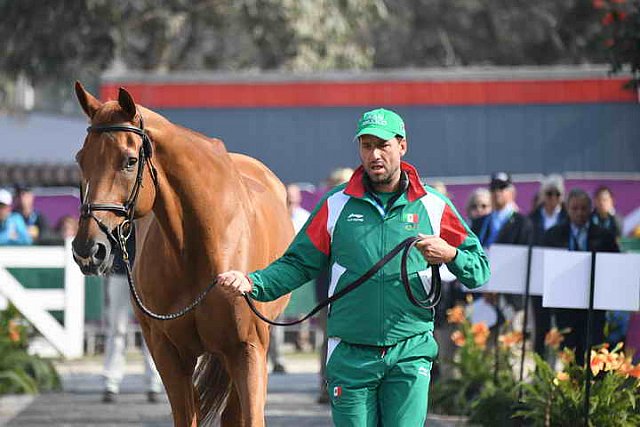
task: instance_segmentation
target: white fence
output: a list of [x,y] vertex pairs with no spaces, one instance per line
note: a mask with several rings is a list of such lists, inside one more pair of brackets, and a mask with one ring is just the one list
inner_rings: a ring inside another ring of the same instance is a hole
[[[84,277],[73,260],[71,249],[71,240],[67,240],[65,246],[55,247],[0,247],[0,295],[10,301],[62,356],[66,358],[77,358],[83,356],[83,349],[85,300]],[[64,289],[25,289],[6,268],[64,268]],[[64,327],[48,312],[50,310],[64,310]]]

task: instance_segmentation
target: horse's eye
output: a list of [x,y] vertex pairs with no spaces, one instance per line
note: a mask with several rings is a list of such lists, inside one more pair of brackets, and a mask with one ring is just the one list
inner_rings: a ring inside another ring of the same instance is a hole
[[126,166],[127,169],[131,169],[137,164],[138,160],[136,157],[128,157],[127,161]]

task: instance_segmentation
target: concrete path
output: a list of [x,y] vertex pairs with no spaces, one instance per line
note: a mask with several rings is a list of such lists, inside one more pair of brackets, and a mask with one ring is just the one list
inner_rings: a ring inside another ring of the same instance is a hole
[[[129,426],[172,427],[169,403],[163,394],[161,403],[148,404],[144,393],[143,366],[141,360],[128,361],[127,371],[117,403],[104,405],[101,401],[102,389],[101,360],[85,360],[63,363],[57,366],[63,381],[63,392],[43,394],[36,396],[8,396],[0,399],[0,425],[13,426],[81,426],[86,427]],[[291,355],[285,358],[288,373],[270,375],[266,411],[268,427],[316,427],[332,425],[329,406],[316,403],[318,384],[318,359],[309,355]],[[458,423],[430,417],[427,425],[436,427],[460,425]]]

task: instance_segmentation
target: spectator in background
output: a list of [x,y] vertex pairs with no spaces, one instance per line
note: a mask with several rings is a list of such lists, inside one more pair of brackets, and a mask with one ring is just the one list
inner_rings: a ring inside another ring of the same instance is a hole
[[[510,175],[505,172],[492,173],[489,187],[492,203],[492,213],[477,218],[472,221],[471,229],[478,237],[483,247],[488,248],[495,243],[522,245],[530,245],[532,237],[532,225],[529,218],[519,213],[515,201],[516,191]],[[505,295],[485,294],[483,298],[496,309],[496,324],[487,326],[498,326],[502,324],[504,319],[511,320],[515,317],[516,313],[524,309],[521,298],[516,295]]]
[[[131,310],[131,304],[126,268],[121,252],[118,247],[114,245],[114,263],[112,272],[105,280],[107,327],[103,373],[104,382],[103,403],[115,403],[116,398],[120,391],[120,384],[124,376],[126,347],[126,336]],[[145,378],[147,390],[147,402],[152,403],[158,403],[159,395],[162,390],[162,382],[146,344],[143,339],[142,347],[145,366]],[[129,254],[132,266],[135,258],[135,231],[133,231],[130,238],[127,242],[127,250]]]
[[614,203],[615,203],[613,195],[610,189],[605,186],[601,186],[594,192],[594,209],[591,216],[591,223],[595,224],[608,230],[617,238],[620,238],[623,230],[623,223],[621,218],[616,213]]
[[0,189],[0,245],[30,245],[32,242],[32,238],[28,231],[27,227],[21,215],[12,211],[12,205],[13,199],[11,194],[8,190]]
[[436,191],[437,191],[446,197],[450,199],[451,199],[451,197],[448,193],[448,191],[446,185],[441,181],[435,181],[430,184]]
[[[321,358],[320,363],[320,388],[317,402],[323,404],[329,404],[330,401],[327,390],[326,373],[327,351],[328,353],[327,343],[327,308],[325,308],[317,314],[316,318],[320,329],[323,335],[323,342],[320,354]],[[336,168],[331,172],[327,181],[327,189],[329,190],[339,185],[349,181],[354,171],[352,168]],[[330,285],[329,271],[323,271],[316,279],[316,296],[318,303],[329,297],[329,283]]]
[[472,220],[472,229],[479,239],[484,248],[488,248],[494,243],[517,244],[526,245],[530,243],[532,235],[532,226],[530,220],[519,212],[515,203],[516,190],[508,173],[498,172],[491,175],[490,190],[492,202],[492,213]]
[[[310,212],[301,207],[302,197],[301,190],[299,186],[295,184],[291,184],[287,186],[287,199],[288,209],[294,228],[296,234],[300,231],[306,222],[310,215]],[[302,351],[310,351],[311,347],[310,340],[310,329],[309,322],[303,322],[299,327],[295,344],[297,350]]]
[[55,231],[58,238],[64,240],[75,237],[77,233],[78,227],[78,219],[70,215],[65,215],[59,219],[55,227]]
[[[619,252],[618,246],[613,235],[607,230],[595,224],[591,224],[589,220],[592,209],[590,196],[582,189],[574,189],[569,192],[567,200],[567,208],[569,221],[555,226],[546,231],[542,242],[544,246],[564,248],[573,251]],[[579,364],[583,364],[585,353],[585,339],[587,328],[587,309],[555,309],[557,325],[559,329],[571,328],[570,332],[565,336],[563,346],[575,349],[576,360]],[[602,343],[604,338],[603,332],[605,321],[605,312],[600,310],[594,310],[591,337],[591,343],[596,344]]]
[[[533,226],[533,245],[541,245],[545,232],[553,226],[566,223],[568,220],[568,215],[563,205],[564,187],[564,182],[562,177],[558,175],[551,175],[542,181],[540,189],[538,193],[541,203],[533,210],[529,216]],[[533,315],[535,333],[534,338],[534,351],[542,357],[545,355],[545,346],[544,341],[547,331],[551,329],[551,322],[552,310],[542,307],[542,296],[537,296],[531,295],[531,304]]]
[[27,227],[29,233],[33,241],[37,244],[48,237],[49,229],[46,218],[39,212],[34,209],[34,195],[31,188],[28,186],[19,184],[15,186],[15,212],[21,215]]
[[465,211],[469,222],[477,218],[485,216],[491,213],[492,209],[491,198],[491,194],[488,189],[480,187],[473,190],[469,197],[465,206]]

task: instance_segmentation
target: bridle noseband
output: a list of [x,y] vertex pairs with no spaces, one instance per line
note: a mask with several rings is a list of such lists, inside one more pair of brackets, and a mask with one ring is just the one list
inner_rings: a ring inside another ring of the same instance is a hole
[[[137,201],[142,184],[145,164],[149,166],[149,171],[155,186],[157,186],[157,173],[151,159],[153,154],[152,141],[145,130],[142,115],[140,115],[140,128],[127,123],[121,123],[110,125],[92,125],[87,128],[87,133],[100,133],[117,131],[134,133],[142,137],[142,144],[139,151],[136,181],[127,200],[124,204],[114,203],[93,203],[87,202],[88,186],[81,195],[80,218],[92,218],[104,233],[115,243],[121,246],[124,251],[122,255],[126,256],[126,242],[130,237],[132,229],[131,225],[134,218]],[[97,211],[109,211],[125,218],[113,231],[93,213]]]

